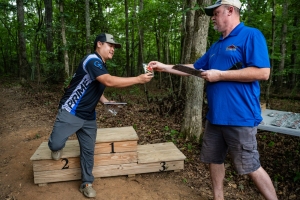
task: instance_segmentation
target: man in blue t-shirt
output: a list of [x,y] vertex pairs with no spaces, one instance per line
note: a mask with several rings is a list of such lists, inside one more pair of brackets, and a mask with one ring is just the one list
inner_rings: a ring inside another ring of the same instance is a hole
[[51,155],[54,160],[59,160],[62,156],[62,151],[69,136],[76,132],[80,147],[80,159],[82,183],[79,189],[86,197],[96,197],[96,192],[92,186],[94,179],[92,172],[94,164],[94,152],[97,132],[96,115],[95,109],[98,102],[104,103],[108,101],[103,94],[105,87],[117,87],[117,88],[130,86],[136,84],[142,84],[150,81],[153,77],[151,73],[143,74],[136,77],[119,77],[110,75],[106,66],[106,61],[112,59],[114,54],[115,48],[121,48],[120,44],[116,42],[111,34],[103,33],[97,36],[94,42],[94,50],[95,52],[84,57],[80,63],[69,85],[59,103],[59,110],[53,128],[52,132],[49,138],[48,145],[52,152]]
[[[207,52],[193,64],[186,64],[186,66],[203,71],[200,76],[207,81],[207,97],[209,110],[206,117],[207,119],[201,152],[201,161],[209,164],[213,188],[214,199],[224,199],[223,186],[223,182],[225,175],[225,171],[224,162],[227,152],[231,154],[235,168],[239,174],[248,174],[252,179],[262,194],[267,199],[277,200],[275,189],[270,178],[260,164],[256,138],[257,126],[262,120],[260,106],[260,88],[258,80],[268,80],[270,73],[270,66],[267,47],[265,39],[263,35],[259,30],[245,26],[240,20],[240,14],[241,2],[238,0],[218,0],[215,4],[205,8],[205,13],[212,18],[214,29],[221,33],[219,40],[211,46]],[[173,65],[166,65],[157,61],[153,61],[148,64],[155,70],[167,72],[185,76],[189,74],[173,69]]]

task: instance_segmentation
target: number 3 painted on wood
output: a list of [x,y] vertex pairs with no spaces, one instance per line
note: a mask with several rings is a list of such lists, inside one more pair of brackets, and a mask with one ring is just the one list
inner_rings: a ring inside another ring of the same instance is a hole
[[160,165],[161,163],[162,171],[160,168],[159,171],[161,172],[166,170],[166,165],[165,167],[166,162],[161,162]]

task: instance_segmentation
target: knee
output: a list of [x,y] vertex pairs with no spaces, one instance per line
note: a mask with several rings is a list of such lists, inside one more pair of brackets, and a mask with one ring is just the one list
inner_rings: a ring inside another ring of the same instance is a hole
[[51,151],[57,151],[63,149],[64,145],[64,144],[53,143],[53,142],[49,140],[48,142],[48,146]]

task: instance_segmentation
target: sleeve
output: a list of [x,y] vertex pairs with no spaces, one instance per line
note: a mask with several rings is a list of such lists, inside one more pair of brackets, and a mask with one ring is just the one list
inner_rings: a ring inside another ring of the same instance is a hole
[[254,29],[253,33],[251,34],[249,39],[247,40],[244,51],[245,51],[245,58],[244,58],[246,66],[255,66],[259,68],[270,68],[270,61],[268,53],[268,49],[267,44],[265,38],[262,33],[258,29]]
[[199,70],[200,69],[208,70],[208,64],[209,58],[208,60],[209,56],[209,51],[207,52],[201,57],[197,60],[196,61],[194,64],[194,68]]
[[94,80],[99,76],[100,76],[104,74],[108,74],[108,72],[105,66],[101,60],[99,59],[92,59],[88,61],[85,67],[85,68],[87,72],[90,76],[92,80]]

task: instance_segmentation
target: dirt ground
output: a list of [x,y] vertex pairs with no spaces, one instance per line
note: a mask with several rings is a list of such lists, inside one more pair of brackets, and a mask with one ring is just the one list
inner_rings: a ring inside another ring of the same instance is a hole
[[[23,87],[14,82],[0,81],[0,153],[0,200],[48,200],[59,199],[63,200],[74,199],[86,199],[79,191],[80,180],[54,183],[50,183],[45,186],[34,185],[32,166],[30,158],[41,143],[47,141],[52,128],[56,113],[57,105],[63,90],[59,87],[38,90],[29,86]],[[131,99],[136,88],[118,95],[114,91],[106,95],[118,100],[128,102],[127,106],[115,116],[111,116],[100,104],[97,108],[97,120],[99,128],[130,126],[134,126],[139,137],[139,144],[173,141],[177,146],[187,157],[185,164],[185,169],[179,172],[170,172],[139,174],[134,177],[123,176],[102,178],[96,178],[93,185],[97,193],[96,199],[110,200],[119,199],[136,200],[173,199],[188,200],[192,199],[205,200],[212,199],[211,185],[207,166],[199,161],[200,145],[185,141],[181,141],[179,137],[175,137],[173,133],[180,128],[179,116],[175,115],[162,117],[155,113],[149,113],[145,111],[145,99]],[[262,199],[252,182],[245,176],[237,176],[231,168],[230,163],[224,164],[228,170],[225,182],[225,199]],[[292,185],[287,183],[290,179],[279,176],[277,184],[280,199],[299,199],[300,187],[297,181]],[[273,171],[275,167],[270,165],[265,169]],[[272,172],[271,178],[276,173],[280,176],[280,172]],[[265,159],[262,163],[268,163],[269,159]],[[296,138],[287,138],[292,141]],[[299,139],[296,145],[300,146]],[[294,178],[294,173],[290,176]]]
[[[0,199],[15,200],[25,200],[82,199],[86,199],[78,190],[81,181],[74,181],[51,183],[41,187],[34,184],[33,177],[32,164],[30,158],[41,143],[48,140],[48,135],[50,134],[56,113],[55,109],[57,102],[53,102],[53,105],[49,106],[52,96],[48,101],[46,96],[44,100],[34,98],[34,96],[27,96],[28,93],[24,92],[20,86],[10,86],[6,87],[1,84],[0,109],[1,116],[0,127],[0,148],[1,152],[0,157],[0,165],[1,169],[0,174]],[[186,185],[180,178],[181,172],[167,172],[165,173],[139,174],[134,177],[121,176],[117,177],[97,178],[93,184],[94,188],[97,192],[97,196],[95,199],[168,199],[206,199],[201,193]]]

